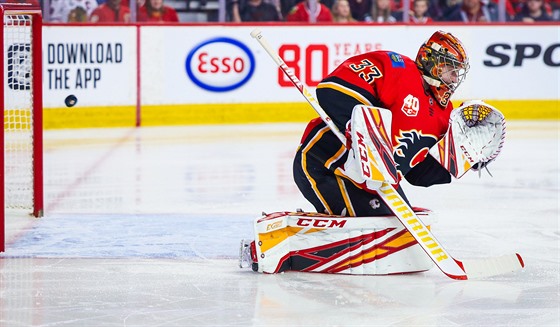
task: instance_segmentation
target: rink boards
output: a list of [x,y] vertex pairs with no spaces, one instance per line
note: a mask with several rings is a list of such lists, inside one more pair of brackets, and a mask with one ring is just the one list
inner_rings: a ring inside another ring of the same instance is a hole
[[[302,122],[316,116],[268,56],[250,36],[253,25],[188,25],[104,26],[86,25],[50,25],[44,27],[43,43],[45,128],[197,124],[255,123],[262,122]],[[348,57],[372,50],[391,50],[414,58],[420,44],[437,29],[450,31],[462,40],[470,57],[471,70],[466,80],[454,97],[458,103],[467,99],[484,99],[504,112],[507,119],[558,119],[558,103],[560,52],[560,36],[557,25],[479,25],[475,26],[453,25],[428,25],[418,26],[396,25],[323,25],[318,26],[266,25],[259,28],[299,78],[312,90],[322,78]],[[72,109],[65,108],[63,102],[68,94],[76,94],[79,103]],[[85,32],[88,36],[87,42],[82,38]]]

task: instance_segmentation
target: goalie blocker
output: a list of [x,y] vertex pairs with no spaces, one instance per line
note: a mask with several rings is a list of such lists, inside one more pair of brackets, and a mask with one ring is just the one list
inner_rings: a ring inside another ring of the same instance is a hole
[[[433,263],[413,237],[394,216],[367,217],[350,217],[301,212],[278,212],[264,215],[254,222],[255,241],[251,242],[242,241],[240,251],[240,268],[251,266],[254,271],[271,274],[287,271],[294,271],[364,275],[376,275],[399,274],[426,271],[433,267]],[[431,212],[422,209],[416,213],[425,223],[429,225]]]

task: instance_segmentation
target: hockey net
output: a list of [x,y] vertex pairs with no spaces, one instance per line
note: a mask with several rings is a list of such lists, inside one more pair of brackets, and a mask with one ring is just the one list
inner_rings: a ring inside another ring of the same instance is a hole
[[1,81],[0,103],[4,112],[3,117],[4,127],[0,135],[0,140],[4,146],[0,159],[4,173],[0,175],[0,200],[2,204],[0,211],[0,253],[5,250],[7,216],[12,212],[20,212],[24,211],[36,217],[42,216],[43,207],[42,120],[42,65],[41,61],[42,21],[40,8],[27,4],[0,4],[0,11],[2,16],[0,49],[3,55],[0,60],[0,67],[4,75]]

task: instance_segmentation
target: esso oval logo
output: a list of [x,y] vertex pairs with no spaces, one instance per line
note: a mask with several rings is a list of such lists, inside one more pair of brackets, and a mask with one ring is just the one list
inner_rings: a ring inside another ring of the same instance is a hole
[[204,42],[195,47],[188,55],[186,60],[185,67],[189,78],[198,86],[204,89],[215,92],[222,92],[234,90],[247,82],[251,77],[255,68],[255,60],[253,55],[247,46],[237,40],[225,37],[219,37]]

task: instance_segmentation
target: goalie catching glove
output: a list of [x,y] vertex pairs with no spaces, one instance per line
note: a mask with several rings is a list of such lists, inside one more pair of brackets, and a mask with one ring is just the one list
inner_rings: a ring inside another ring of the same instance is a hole
[[447,134],[435,146],[430,149],[430,154],[456,178],[460,178],[464,173],[470,169],[477,171],[485,167],[498,156],[501,151],[505,138],[505,120],[503,115],[499,110],[480,100],[473,100],[462,103],[458,108],[454,109],[450,116],[450,124]]
[[463,141],[463,150],[466,154],[470,153],[474,162],[471,168],[474,170],[479,170],[485,167],[498,156],[501,151],[505,138],[505,120],[503,114],[493,107],[480,100],[472,100],[463,103],[455,112],[452,118],[456,123],[454,125],[460,128]]

